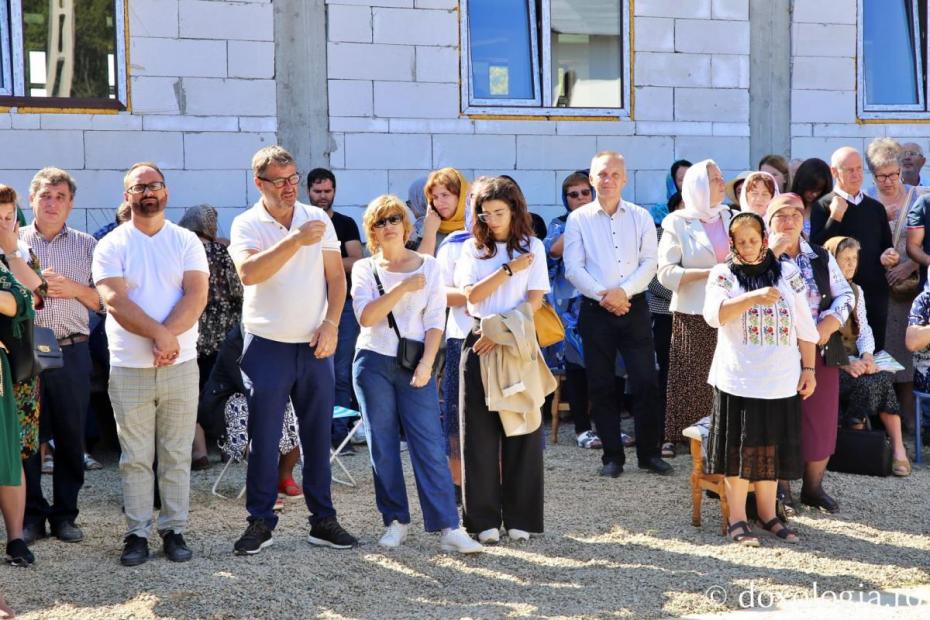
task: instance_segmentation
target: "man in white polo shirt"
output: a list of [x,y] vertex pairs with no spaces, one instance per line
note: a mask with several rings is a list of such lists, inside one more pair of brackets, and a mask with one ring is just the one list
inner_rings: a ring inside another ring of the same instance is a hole
[[177,562],[187,561],[193,556],[182,535],[187,523],[189,504],[191,448],[195,430],[199,385],[199,372],[196,349],[198,320],[207,302],[209,269],[203,245],[193,233],[166,220],[165,211],[169,195],[164,176],[155,163],[145,162],[132,165],[124,178],[124,198],[131,206],[131,220],[114,229],[95,246],[91,274],[107,310],[106,328],[110,358],[109,394],[113,407],[122,454],[120,463],[125,515],[129,529],[120,562],[127,567],[142,564],[148,559],[148,540],[152,527],[154,486],[153,463],[158,459],[158,481],[162,502],[157,524],[167,559]]
[[251,446],[246,485],[247,529],[233,547],[237,555],[255,554],[272,543],[272,531],[278,522],[273,507],[277,495],[279,446],[285,405],[290,397],[297,417],[304,458],[302,480],[305,501],[311,513],[309,543],[341,549],[354,547],[358,541],[339,525],[331,499],[330,430],[335,394],[334,366],[331,357],[336,349],[339,323],[346,294],[346,283],[339,243],[333,224],[324,210],[297,202],[300,178],[293,157],[279,145],[260,149],[252,159],[254,181],[262,199],[233,221],[229,250],[244,286],[243,320],[244,343],[240,366],[247,381]]

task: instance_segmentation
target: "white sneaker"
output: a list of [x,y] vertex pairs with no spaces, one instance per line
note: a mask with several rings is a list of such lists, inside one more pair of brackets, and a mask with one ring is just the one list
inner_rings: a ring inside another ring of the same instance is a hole
[[402,524],[395,520],[386,528],[385,532],[379,541],[379,545],[386,547],[393,548],[399,547],[406,539],[409,527],[409,524]]
[[576,439],[578,447],[589,449],[599,449],[602,447],[602,443],[597,434],[593,430],[588,430],[577,435]]
[[494,544],[499,542],[500,538],[500,533],[498,528],[493,528],[482,531],[478,535],[478,539],[479,543],[484,544]]
[[530,533],[520,529],[510,528],[507,532],[510,539],[514,541],[528,541],[530,538]]
[[440,538],[441,551],[454,551],[466,554],[479,553],[483,551],[482,545],[470,537],[462,527],[444,530]]

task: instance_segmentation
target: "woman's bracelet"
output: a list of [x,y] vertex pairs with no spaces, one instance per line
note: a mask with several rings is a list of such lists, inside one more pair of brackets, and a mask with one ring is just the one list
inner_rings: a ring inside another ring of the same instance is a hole
[[325,317],[322,321],[323,323],[327,323],[331,325],[338,330],[338,324],[332,320]]
[[815,368],[813,367],[804,367],[802,366],[801,370],[804,371],[816,372]]

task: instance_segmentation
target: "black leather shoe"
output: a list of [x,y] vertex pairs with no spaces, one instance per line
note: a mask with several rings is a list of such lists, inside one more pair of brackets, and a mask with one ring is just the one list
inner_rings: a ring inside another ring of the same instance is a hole
[[643,470],[647,470],[660,475],[670,475],[674,472],[674,468],[669,464],[660,458],[658,457],[654,457],[647,461],[639,463],[639,469]]
[[72,543],[81,542],[84,537],[83,531],[72,522],[66,521],[52,527],[52,535],[59,539],[60,541]]
[[623,472],[623,466],[615,462],[611,461],[603,464],[598,473],[601,476],[605,477],[618,478]]
[[831,514],[838,512],[840,508],[838,502],[821,489],[816,495],[807,495],[802,491],[800,498],[801,503],[816,508],[822,509]]
[[140,565],[146,562],[149,556],[148,540],[134,534],[130,534],[124,540],[124,548],[120,558],[120,563],[124,566],[130,567]]
[[22,538],[26,545],[32,545],[37,540],[42,539],[47,537],[47,533],[44,524],[37,523],[23,524]]
[[165,555],[170,561],[177,562],[184,562],[189,561],[192,557],[192,551],[187,545],[183,537],[180,533],[176,533],[172,531],[168,531],[163,536],[163,550]]

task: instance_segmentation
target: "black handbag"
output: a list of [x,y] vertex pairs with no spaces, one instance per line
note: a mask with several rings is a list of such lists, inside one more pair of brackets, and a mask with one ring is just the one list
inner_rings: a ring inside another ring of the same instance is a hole
[[837,367],[849,364],[849,357],[845,349],[841,333],[836,330],[829,338],[827,342],[821,349],[824,365],[828,367]]
[[0,320],[0,338],[7,350],[12,379],[13,383],[18,383],[32,379],[45,370],[63,367],[63,355],[59,344],[52,330],[47,328],[36,326],[32,320],[26,321],[21,324],[22,329],[19,337],[14,336],[12,332],[12,320]]
[[854,474],[886,477],[892,474],[892,449],[890,440],[884,430],[866,430],[838,429],[835,451],[828,463],[827,468],[831,471]]
[[[425,349],[424,343],[422,342],[402,337],[392,312],[389,312],[387,316],[389,325],[395,332],[398,338],[397,363],[403,368],[411,371],[415,371],[421,360]],[[372,262],[373,273],[377,286],[380,295],[384,295],[384,291],[383,286],[377,273],[377,269]]]

